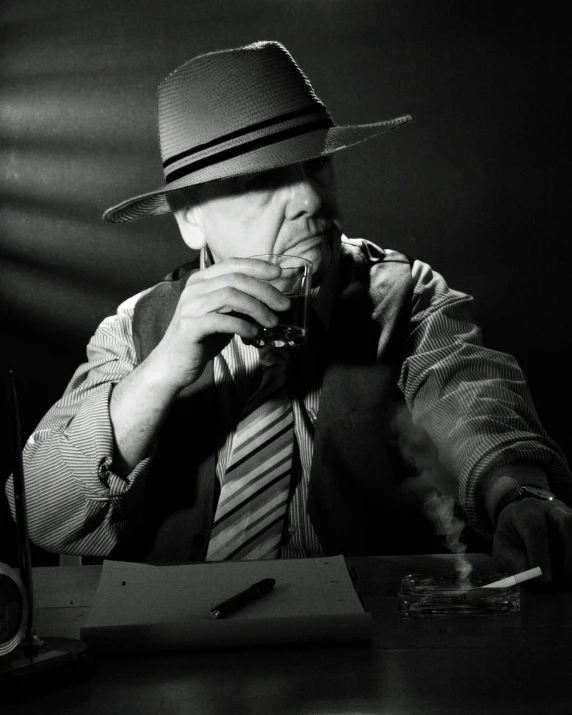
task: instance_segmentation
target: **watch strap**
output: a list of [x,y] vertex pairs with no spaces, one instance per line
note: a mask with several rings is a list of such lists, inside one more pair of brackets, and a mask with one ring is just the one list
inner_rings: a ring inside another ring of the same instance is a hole
[[520,499],[529,497],[533,498],[549,500],[555,498],[549,490],[545,490],[548,496],[544,498],[538,495],[526,490],[526,486],[533,486],[537,488],[537,485],[518,485],[510,490],[498,501],[494,514],[494,524],[496,525],[501,512],[509,504]]

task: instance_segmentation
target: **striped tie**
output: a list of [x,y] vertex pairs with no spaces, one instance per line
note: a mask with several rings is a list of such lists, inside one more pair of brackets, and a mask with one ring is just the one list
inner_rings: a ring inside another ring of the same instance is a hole
[[206,559],[213,560],[269,559],[278,557],[284,522],[287,510],[292,468],[294,439],[292,407],[285,387],[285,370],[288,357],[286,351],[265,349],[260,351],[262,374],[260,385],[246,404],[237,427],[217,506]]

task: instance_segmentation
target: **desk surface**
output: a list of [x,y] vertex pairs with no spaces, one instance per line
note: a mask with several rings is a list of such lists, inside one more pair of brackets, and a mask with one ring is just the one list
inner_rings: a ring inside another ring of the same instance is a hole
[[[521,614],[472,618],[404,619],[396,613],[396,594],[401,577],[407,573],[452,573],[452,557],[443,555],[347,558],[358,572],[365,606],[373,614],[373,636],[370,644],[354,644],[276,647],[231,651],[146,654],[131,656],[100,656],[93,677],[40,696],[31,694],[0,711],[4,713],[112,714],[171,715],[194,713],[202,715],[302,715],[432,713],[572,713],[572,593],[521,592]],[[34,573],[37,611],[36,626],[40,635],[77,638],[94,595],[101,566],[36,568]],[[490,570],[489,557],[474,553],[470,557],[476,569]]]

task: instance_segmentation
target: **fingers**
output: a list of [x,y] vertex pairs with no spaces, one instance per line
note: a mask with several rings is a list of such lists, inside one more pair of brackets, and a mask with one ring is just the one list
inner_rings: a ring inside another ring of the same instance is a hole
[[529,523],[525,528],[524,539],[528,556],[529,568],[540,567],[542,571],[542,575],[538,579],[539,581],[546,582],[551,582],[554,578],[554,569],[552,555],[548,537],[548,531],[545,520],[541,519],[536,525]]
[[272,280],[281,276],[281,267],[260,259],[252,258],[231,258],[212,265],[206,269],[192,274],[189,280],[208,281],[226,275],[235,273],[242,274],[265,281]]
[[503,531],[497,529],[493,539],[493,547],[492,554],[495,567],[499,572],[514,574],[528,569],[530,566],[526,548],[523,542],[518,539],[516,544],[512,537],[507,536]]
[[280,275],[281,268],[260,259],[230,259],[192,275],[187,282],[182,299],[189,306],[190,314],[196,318],[212,313],[243,314],[264,327],[271,327],[277,324],[278,318],[273,311],[282,312],[290,306],[290,299],[268,281]]
[[206,280],[188,282],[185,291],[191,296],[205,296],[209,294],[230,289],[249,295],[266,305],[273,310],[282,311],[290,307],[290,299],[269,282],[250,276],[239,273],[229,273]]
[[572,584],[572,510],[559,501],[556,501],[551,504],[551,508],[547,511],[548,535],[554,566],[554,573],[556,579],[569,585]]
[[497,566],[513,573],[537,566],[543,570],[539,581],[549,582],[566,580],[572,582],[572,510],[559,501],[545,502],[530,498],[508,505],[501,513],[493,541],[493,557]]
[[232,287],[225,287],[218,290],[210,292],[197,298],[195,304],[195,309],[200,316],[215,313],[234,315],[232,316],[248,320],[249,318],[256,323],[264,327],[272,327],[278,323],[278,318],[275,313],[270,310],[265,303],[250,295]]
[[246,340],[250,340],[258,334],[258,327],[239,317],[221,313],[217,313],[212,316],[209,327],[209,334],[223,334],[230,335],[235,334]]
[[161,379],[181,387],[192,383],[203,372],[205,365],[221,351],[236,334],[249,344],[258,333],[260,326],[270,328],[278,324],[278,317],[274,311],[285,311],[290,305],[290,299],[269,282],[281,275],[281,268],[263,260],[249,259],[230,259],[193,274],[188,279],[168,328],[156,349],[157,365],[161,366]]

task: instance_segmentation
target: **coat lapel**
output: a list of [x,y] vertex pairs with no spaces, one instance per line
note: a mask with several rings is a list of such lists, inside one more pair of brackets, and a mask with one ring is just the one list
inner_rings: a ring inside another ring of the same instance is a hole
[[183,391],[175,402],[161,433],[148,497],[150,516],[157,521],[156,536],[152,545],[145,559],[152,562],[176,562],[201,560],[207,547],[216,496],[216,453],[224,432],[220,415],[222,410],[214,383],[213,369],[211,363],[199,379]]
[[396,452],[392,444],[390,425],[395,405],[403,400],[396,384],[403,359],[403,332],[410,309],[410,266],[406,260],[379,262],[372,267],[370,260],[362,264],[342,254],[339,297],[334,305],[329,331],[319,327],[315,332],[314,357],[314,374],[323,373],[319,412],[316,424],[308,500],[308,510],[322,544],[328,553],[366,553],[364,545],[372,540],[364,525],[370,521],[364,517],[375,504],[383,520],[383,506],[394,503],[399,471],[396,467]]
[[[196,382],[182,390],[173,404],[159,435],[152,467],[147,479],[145,500],[148,506],[146,535],[152,538],[139,545],[145,554],[145,560],[152,562],[177,562],[201,559],[208,544],[217,486],[215,461],[217,450],[223,440],[226,425],[221,417],[224,413],[218,392],[215,388],[213,365],[211,361]],[[196,264],[186,264],[141,299],[137,305],[134,321],[134,340],[139,358],[144,359],[161,340],[171,320],[189,275],[196,268]]]

